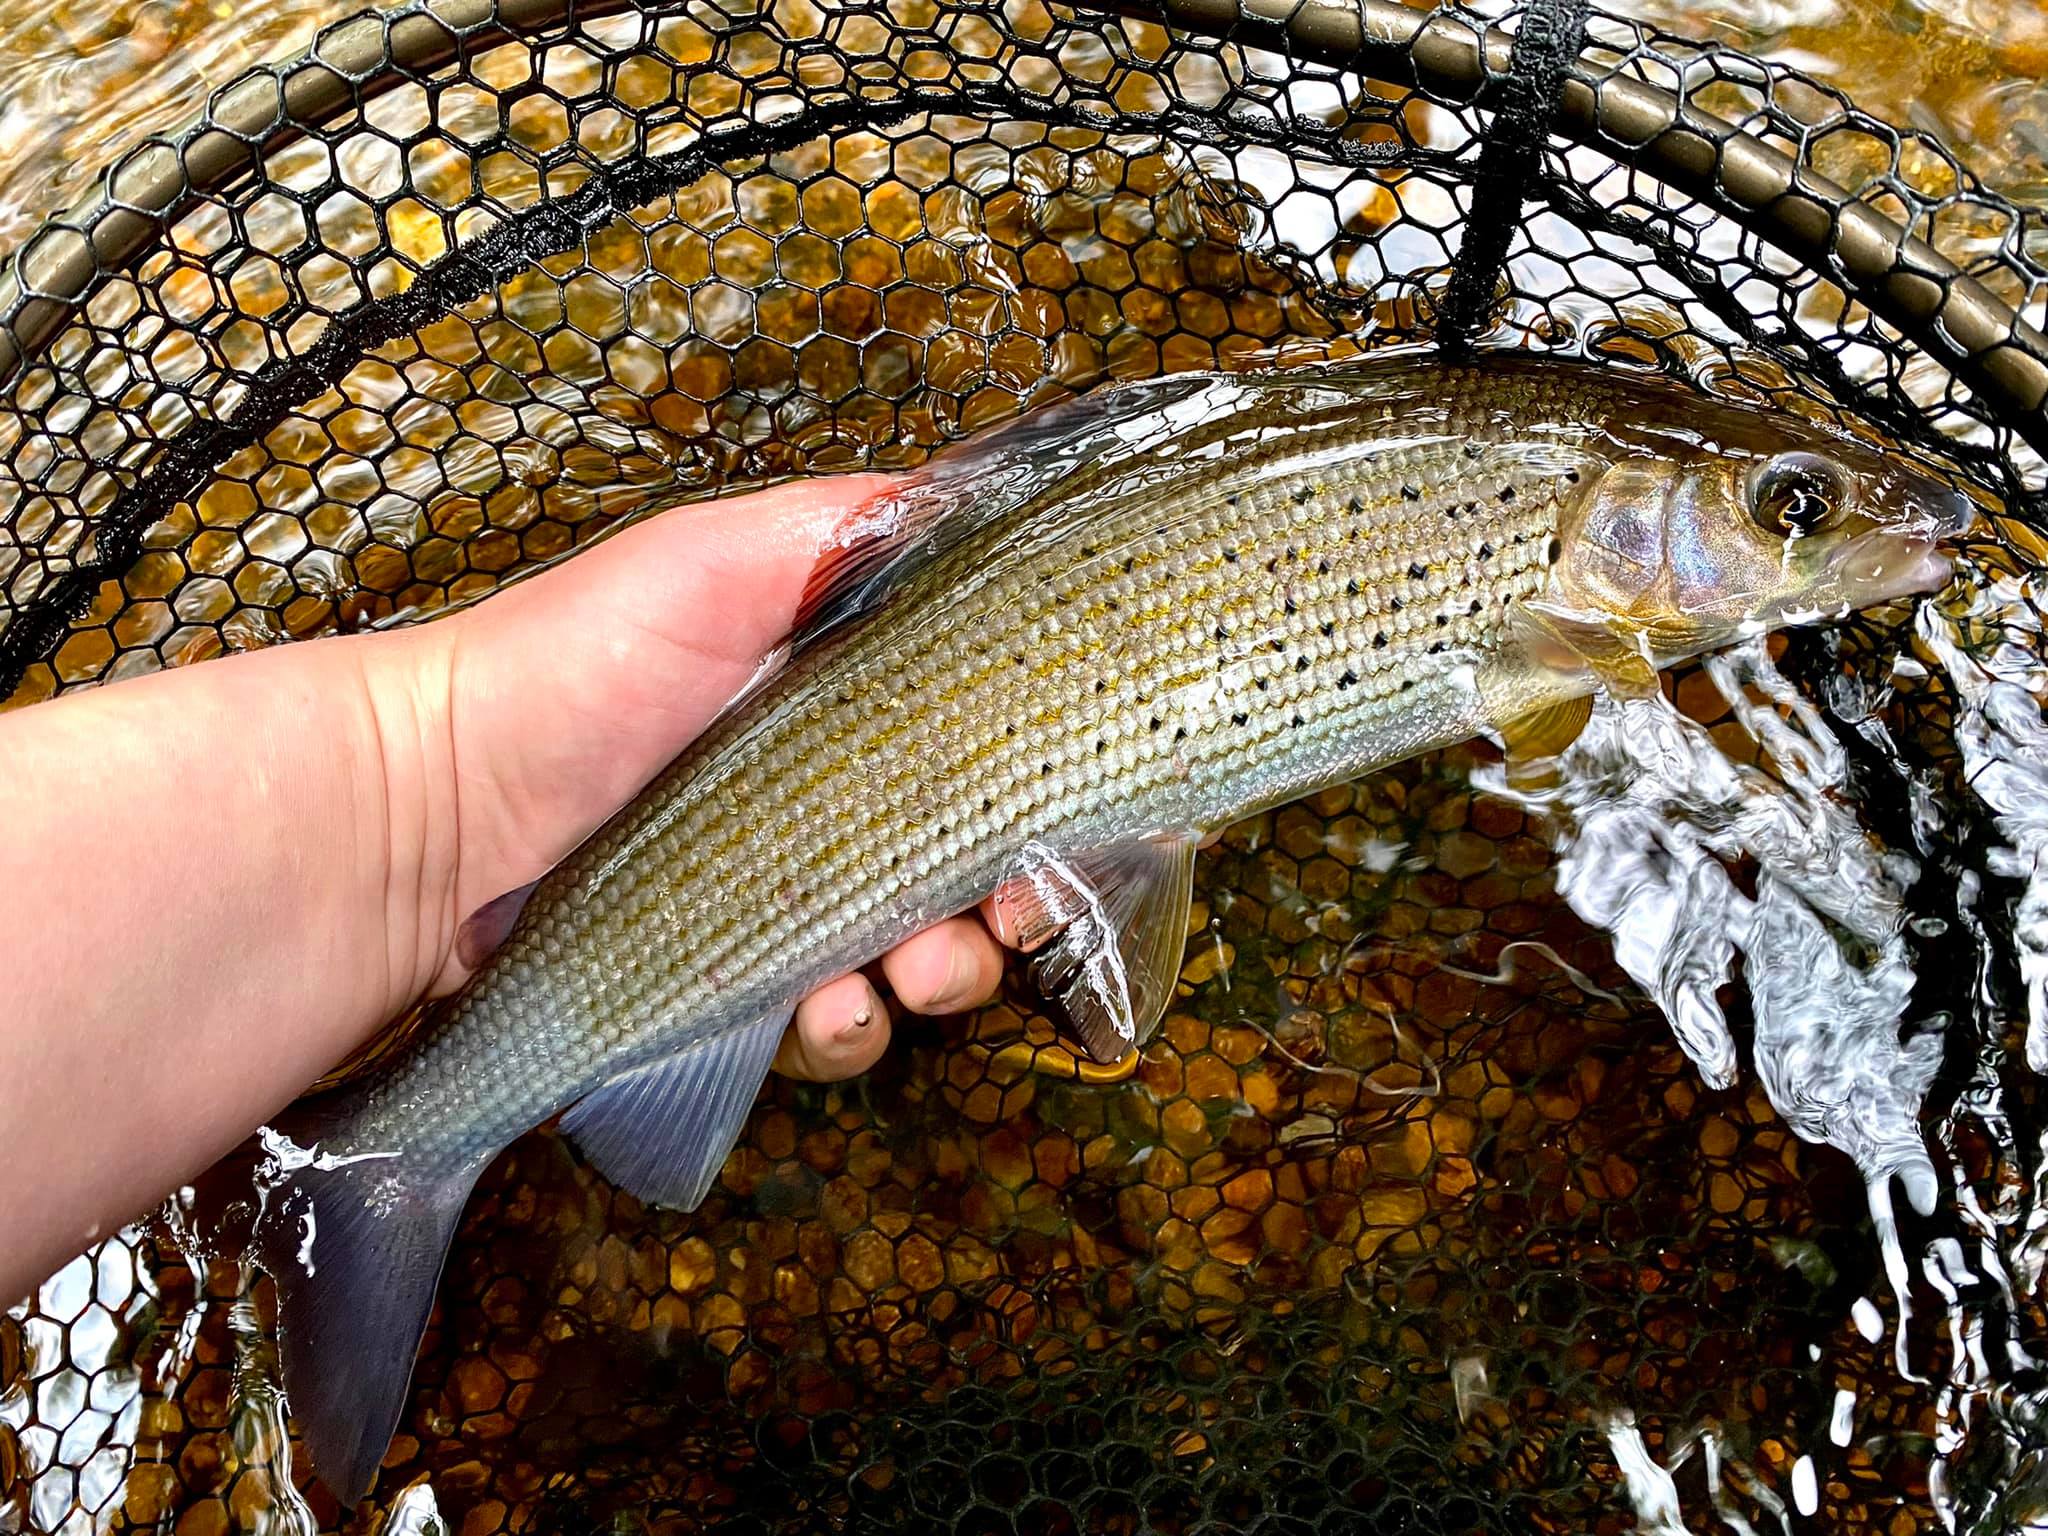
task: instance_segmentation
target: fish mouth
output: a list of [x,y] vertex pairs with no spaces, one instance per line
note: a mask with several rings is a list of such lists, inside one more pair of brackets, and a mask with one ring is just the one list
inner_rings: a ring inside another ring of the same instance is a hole
[[1866,602],[1882,596],[1932,590],[1946,584],[1952,575],[1953,564],[1936,537],[1926,534],[1881,530],[1859,536],[1845,544],[1829,561],[1826,586]]
[[1937,484],[1913,498],[1913,518],[1904,524],[1874,529],[1846,542],[1828,561],[1825,585],[1856,606],[1893,597],[1938,590],[1951,580],[1955,566],[1941,544],[1968,531],[1980,518],[1976,502],[1964,492]]

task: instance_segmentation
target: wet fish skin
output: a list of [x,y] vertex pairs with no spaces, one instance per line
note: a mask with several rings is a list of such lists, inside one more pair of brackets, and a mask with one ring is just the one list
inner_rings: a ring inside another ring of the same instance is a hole
[[[446,1244],[474,1177],[500,1148],[558,1112],[602,1169],[647,1197],[694,1205],[728,1149],[798,998],[999,888],[1078,926],[1063,959],[1095,1048],[1150,1025],[1178,969],[1194,838],[1250,813],[1579,698],[1630,655],[1657,666],[1756,626],[1920,590],[1945,573],[1932,545],[1962,515],[1955,492],[1897,460],[1808,423],[1713,402],[1650,380],[1561,363],[1412,361],[1253,378],[1194,375],[1106,391],[943,457],[848,530],[858,550],[815,638],[537,887],[507,941],[456,1001],[385,1071],[310,1112],[300,1131],[347,1163],[286,1178],[265,1252],[284,1296],[286,1376],[324,1478],[346,1499],[364,1491],[390,1433]],[[1758,525],[1758,476],[1790,454],[1818,460],[1837,503],[1829,527],[1791,539]],[[307,1210],[319,1213],[315,1273],[295,1273]]]

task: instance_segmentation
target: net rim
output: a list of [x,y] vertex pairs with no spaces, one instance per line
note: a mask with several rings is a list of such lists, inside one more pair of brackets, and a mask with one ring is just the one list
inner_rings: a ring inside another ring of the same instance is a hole
[[[96,192],[36,230],[0,269],[0,387],[11,384],[110,276],[151,254],[181,214],[271,153],[361,103],[483,47],[533,39],[620,11],[679,11],[661,0],[417,0],[390,12],[366,11],[330,26],[296,59],[252,69],[212,94],[207,111],[182,134],[149,140],[102,172]],[[1981,283],[1883,211],[1752,133],[1617,65],[1589,64],[1584,51],[1565,77],[1552,134],[1633,168],[1722,214],[1844,289],[1998,408],[2020,438],[2048,458],[2048,338]],[[1515,31],[1449,10],[1417,11],[1396,0],[1110,0],[1060,7],[1076,16],[1152,20],[1392,81],[1466,106],[1509,71]]]

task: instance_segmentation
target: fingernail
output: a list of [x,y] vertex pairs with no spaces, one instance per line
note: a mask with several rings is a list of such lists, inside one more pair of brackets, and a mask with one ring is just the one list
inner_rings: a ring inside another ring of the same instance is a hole
[[872,1000],[859,1006],[848,1022],[836,1033],[836,1039],[843,1043],[853,1041],[861,1037],[872,1024],[875,1016],[875,1011]]

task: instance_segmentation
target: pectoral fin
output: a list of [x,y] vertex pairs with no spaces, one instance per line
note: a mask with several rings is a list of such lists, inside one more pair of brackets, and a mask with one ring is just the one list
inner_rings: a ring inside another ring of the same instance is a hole
[[1192,835],[1176,834],[1137,840],[1066,857],[1036,843],[1027,845],[1019,874],[997,894],[1007,935],[1027,946],[1058,930],[1033,961],[1034,977],[1050,1002],[1057,1003],[1080,1042],[1097,1062],[1120,1061],[1151,1032],[1171,1000],[1184,954],[1196,845]]
[[1516,604],[1509,624],[1529,658],[1562,671],[1587,671],[1611,695],[1617,697],[1647,697],[1658,691],[1657,668],[1645,633],[1592,614],[1537,599]]
[[1576,741],[1592,714],[1591,695],[1581,695],[1503,721],[1497,728],[1508,759],[1516,763],[1555,757]]
[[740,1134],[788,1021],[779,1015],[719,1035],[613,1079],[568,1110],[561,1125],[606,1177],[645,1202],[681,1210],[694,1209],[703,1199]]

